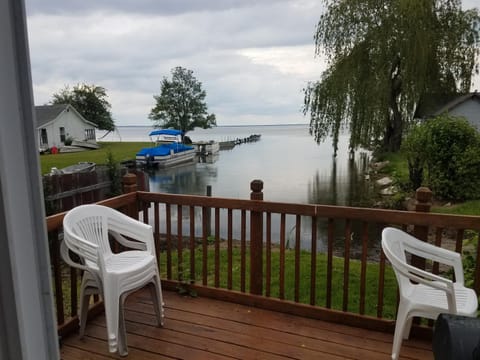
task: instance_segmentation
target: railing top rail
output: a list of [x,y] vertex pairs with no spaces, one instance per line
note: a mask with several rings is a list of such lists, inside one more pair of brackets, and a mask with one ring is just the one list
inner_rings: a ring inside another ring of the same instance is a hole
[[420,216],[418,212],[394,210],[325,205],[303,204],[299,204],[265,201],[259,201],[225,198],[219,198],[197,195],[186,195],[159,193],[141,192],[137,192],[139,200],[147,202],[158,202],[177,205],[192,206],[212,207],[275,213],[281,213],[297,215],[312,216],[334,219],[345,219],[360,220],[370,222],[384,223],[401,225],[406,224],[424,226],[450,227],[476,230],[480,230],[480,216],[439,214],[435,213],[422,213]]

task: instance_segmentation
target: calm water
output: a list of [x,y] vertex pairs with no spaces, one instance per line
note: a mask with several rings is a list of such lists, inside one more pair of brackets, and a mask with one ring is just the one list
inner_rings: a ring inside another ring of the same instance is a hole
[[[348,151],[348,135],[340,138],[338,155],[334,158],[331,140],[318,145],[309,134],[307,125],[276,125],[274,126],[244,126],[221,127],[205,130],[200,129],[187,133],[193,141],[208,140],[221,141],[247,137],[252,134],[261,134],[261,141],[237,145],[231,150],[220,151],[215,158],[207,157],[206,162],[202,162],[165,169],[158,169],[150,172],[150,191],[157,192],[204,195],[208,184],[212,187],[212,196],[232,198],[249,199],[250,193],[250,182],[255,179],[261,179],[264,183],[264,200],[282,202],[359,206],[366,204],[371,194],[364,175],[368,162],[368,153],[359,151],[350,157]],[[102,141],[149,141],[149,127],[119,127],[118,132],[108,136]],[[320,241],[318,245],[320,251],[325,248],[324,234],[326,224],[319,224]],[[308,239],[312,227],[307,220],[302,223],[302,238]],[[293,236],[295,225],[294,219],[287,219],[288,238]],[[221,229],[221,236],[225,236],[226,229]],[[274,218],[274,226],[279,220]],[[302,246],[307,248],[307,241]],[[338,234],[340,240],[343,234]]]
[[[231,150],[222,151],[214,158],[207,158],[206,162],[187,165],[166,169],[156,170],[150,174],[151,191],[174,193],[204,195],[208,184],[212,186],[214,196],[247,199],[250,195],[250,182],[255,179],[261,179],[264,183],[264,199],[272,201],[304,203],[334,204],[355,206],[364,204],[369,195],[365,190],[364,172],[368,159],[367,153],[358,151],[353,159],[349,158],[347,146],[349,137],[341,136],[338,155],[334,159],[331,140],[318,145],[308,133],[308,125],[276,125],[274,126],[238,126],[218,127],[206,130],[198,129],[188,133],[192,141],[209,140],[220,141],[246,137],[252,134],[261,134],[261,141],[238,145]],[[148,133],[152,129],[148,127],[119,127],[119,132],[107,136],[103,141],[149,141]]]

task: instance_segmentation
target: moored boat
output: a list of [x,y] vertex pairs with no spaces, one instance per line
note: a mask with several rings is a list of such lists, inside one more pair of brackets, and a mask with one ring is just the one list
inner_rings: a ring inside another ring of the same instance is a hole
[[182,131],[171,129],[162,129],[158,130],[155,130],[150,133],[150,137],[156,136],[158,138],[155,141],[156,146],[149,148],[142,148],[136,155],[136,164],[140,166],[161,167],[159,168],[166,167],[188,162],[194,161],[196,152],[194,147],[186,145],[182,143]]
[[95,170],[96,164],[97,163],[91,162],[80,162],[77,164],[71,165],[64,168],[58,169],[54,167],[51,170],[50,174],[53,175],[69,174],[89,172]]
[[192,144],[195,147],[197,154],[204,156],[208,155],[212,155],[218,153],[220,149],[220,143],[212,140],[213,141],[199,141]]

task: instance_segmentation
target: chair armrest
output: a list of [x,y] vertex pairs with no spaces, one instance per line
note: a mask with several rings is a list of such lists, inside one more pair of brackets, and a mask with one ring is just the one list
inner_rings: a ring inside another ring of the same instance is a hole
[[119,233],[113,230],[108,231],[114,238],[117,241],[122,245],[129,248],[133,249],[142,250],[144,251],[147,250],[147,246],[145,242],[137,241],[132,241],[127,239]]
[[456,302],[454,286],[454,282],[451,280],[431,273],[420,269],[407,263],[400,262],[395,264],[395,268],[408,278],[413,281],[436,289],[442,291],[446,293],[449,310],[456,313]]
[[77,268],[84,271],[89,271],[88,267],[80,263],[76,262],[70,257],[69,250],[63,239],[60,244],[60,254],[63,260],[70,266],[74,268]]
[[132,241],[125,239],[125,236],[132,239],[143,243],[147,250],[153,255],[155,255],[155,247],[153,239],[153,235],[152,226],[134,219],[124,214],[112,209],[112,210],[108,215],[108,228],[111,233],[120,235],[123,239],[113,236],[121,243],[125,240],[124,244],[129,247],[135,248],[139,248],[140,245],[132,244]]

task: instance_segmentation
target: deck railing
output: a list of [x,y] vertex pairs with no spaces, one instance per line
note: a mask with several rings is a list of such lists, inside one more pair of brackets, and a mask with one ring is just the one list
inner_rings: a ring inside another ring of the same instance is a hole
[[[380,248],[380,232],[386,226],[400,227],[427,241],[462,252],[466,243],[474,261],[472,274],[473,286],[478,294],[480,283],[479,253],[477,245],[480,217],[436,214],[428,213],[431,194],[428,189],[417,190],[417,211],[401,211],[333,206],[295,204],[264,201],[261,181],[253,181],[251,200],[232,199],[135,191],[133,181],[129,193],[100,203],[118,209],[153,226],[157,252],[164,287],[188,293],[258,306],[284,312],[392,332],[397,302],[396,282]],[[76,316],[79,276],[77,272],[62,265],[58,249],[63,213],[47,218],[54,278],[57,312],[60,334],[79,326]],[[432,266],[434,272],[447,271],[434,263],[421,266]],[[422,331],[423,327],[417,327],[416,331]],[[93,312],[100,309],[94,305]]]

